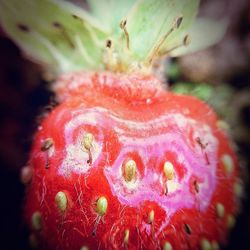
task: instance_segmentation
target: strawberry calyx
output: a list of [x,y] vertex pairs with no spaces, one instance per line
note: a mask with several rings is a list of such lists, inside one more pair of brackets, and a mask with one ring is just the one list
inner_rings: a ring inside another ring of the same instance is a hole
[[[205,48],[217,42],[225,32],[225,23],[212,22],[211,20],[204,18],[198,20],[198,24],[193,22],[199,5],[199,0],[188,0],[184,1],[178,0],[131,0],[127,1],[105,0],[101,2],[95,0],[87,1],[88,5],[85,9],[64,0],[59,1],[51,0],[39,0],[35,1],[25,0],[21,2],[17,0],[1,0],[0,5],[0,23],[6,34],[16,42],[30,59],[42,65],[45,71],[56,75],[83,70],[106,70],[114,72],[133,73],[133,72],[150,73],[158,60],[164,56],[178,56]],[[213,35],[207,36],[207,30],[213,30]]]

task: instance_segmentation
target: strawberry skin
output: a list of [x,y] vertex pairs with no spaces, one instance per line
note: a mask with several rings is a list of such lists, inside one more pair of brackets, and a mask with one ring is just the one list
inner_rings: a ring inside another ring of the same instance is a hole
[[238,178],[238,163],[225,132],[221,128],[215,114],[207,105],[193,97],[176,95],[166,91],[158,80],[150,76],[136,74],[128,76],[104,72],[96,73],[71,73],[61,77],[55,87],[60,104],[47,116],[39,127],[34,142],[28,165],[22,173],[22,177],[28,185],[25,206],[25,219],[32,232],[30,238],[32,244],[40,249],[76,250],[91,249],[189,249],[214,250],[226,242],[228,232],[235,222],[235,217],[239,209],[238,201],[241,191],[241,184]]

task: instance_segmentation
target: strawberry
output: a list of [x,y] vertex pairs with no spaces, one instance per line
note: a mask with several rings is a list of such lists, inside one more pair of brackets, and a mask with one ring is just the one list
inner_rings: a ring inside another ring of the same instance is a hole
[[[181,46],[188,45],[189,36],[186,31],[190,24],[198,4],[197,0],[179,1],[129,1],[125,3],[112,2],[121,13],[119,17],[114,16],[114,25],[121,17],[120,30],[116,30],[111,22],[110,27],[113,32],[109,33],[102,29],[82,10],[64,1],[58,2],[47,0],[34,2],[28,1],[32,22],[23,16],[24,23],[13,15],[17,9],[24,14],[27,9],[16,0],[14,5],[7,1],[0,3],[1,22],[11,37],[16,40],[26,53],[52,67],[55,72],[60,75],[53,87],[59,103],[44,119],[38,128],[28,162],[21,172],[21,180],[27,187],[24,211],[24,218],[31,232],[30,243],[40,249],[82,250],[91,249],[191,249],[212,250],[219,249],[219,244],[226,244],[228,233],[235,223],[235,217],[239,210],[239,201],[242,191],[237,158],[233,150],[228,137],[216,115],[209,106],[194,97],[178,95],[168,92],[158,78],[152,74],[158,57],[167,54],[180,53]],[[100,12],[101,4],[94,1],[89,1],[90,8],[99,22],[105,20]],[[42,18],[46,16],[46,7],[58,14],[58,20],[51,22],[52,15],[38,20],[34,17],[37,12]],[[153,13],[161,24],[155,22],[152,38],[146,31],[153,27],[150,18]],[[83,28],[85,36],[78,35],[76,26]],[[82,55],[84,59],[76,59],[76,51]],[[170,21],[166,17],[165,10],[170,10]],[[93,59],[86,53],[92,52]],[[97,46],[96,50],[92,48],[93,44]],[[80,72],[78,67],[86,69]],[[147,43],[140,43],[147,38]]]
[[[63,102],[51,112],[39,127],[29,161],[29,165],[33,172],[26,197],[25,217],[42,249],[80,249],[84,246],[90,249],[120,249],[124,248],[135,249],[161,249],[212,249],[216,249],[218,242],[225,242],[227,230],[234,224],[240,185],[238,178],[238,166],[236,157],[229,144],[225,132],[221,130],[216,116],[209,107],[194,97],[178,96],[166,91],[157,80],[151,76],[127,76],[114,74],[107,72],[74,74],[61,77],[57,88]],[[67,98],[59,89],[68,86],[70,90]],[[146,86],[138,96],[142,82]],[[74,86],[69,85],[73,82]]]

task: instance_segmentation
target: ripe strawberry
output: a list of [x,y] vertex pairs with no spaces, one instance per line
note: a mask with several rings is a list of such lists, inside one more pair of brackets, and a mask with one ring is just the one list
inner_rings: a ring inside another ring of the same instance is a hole
[[[104,72],[100,73],[82,73],[67,75],[61,78],[58,86],[68,86],[74,97],[61,97],[64,101],[50,113],[38,129],[29,163],[33,173],[26,198],[25,217],[41,249],[80,249],[84,246],[90,249],[141,249],[216,249],[218,242],[225,243],[227,230],[234,224],[240,185],[238,178],[238,167],[236,158],[225,134],[218,126],[218,120],[210,108],[194,97],[178,96],[165,91],[157,80],[151,76],[127,76]],[[146,86],[141,89],[142,82]],[[71,88],[72,81],[75,85]]]
[[[74,73],[63,74],[54,86],[59,105],[49,113],[39,127],[34,139],[33,147],[26,167],[22,169],[21,180],[28,186],[24,212],[25,219],[31,231],[30,242],[40,249],[76,250],[97,249],[189,249],[214,250],[219,248],[219,244],[226,242],[227,234],[235,222],[235,216],[239,210],[238,199],[242,193],[237,159],[230,145],[229,140],[215,114],[207,105],[193,97],[176,95],[166,91],[158,79],[153,76],[151,70],[156,58],[166,53],[172,53],[172,49],[188,43],[189,37],[185,32],[198,4],[197,0],[179,1],[143,1],[124,3],[112,2],[119,7],[124,16],[128,10],[127,19],[121,19],[120,27],[123,33],[114,30],[112,39],[93,22],[92,26],[87,22],[88,18],[77,8],[63,1],[59,3],[51,0],[30,2],[31,16],[41,9],[41,16],[46,16],[45,6],[58,13],[60,22],[51,20],[51,16],[39,21],[35,18],[28,24],[20,23],[20,18],[13,15],[17,8],[22,13],[27,10],[16,0],[14,8],[8,0],[0,3],[3,24],[11,36],[30,54],[45,63],[58,62],[54,67],[60,72],[74,71]],[[160,23],[155,22],[152,38],[143,28],[147,24],[151,28],[150,15],[156,13]],[[90,6],[99,19],[104,18],[100,13],[100,3],[90,0]],[[98,43],[98,39],[106,41],[106,49],[102,44],[101,49],[93,50],[91,46]],[[74,29],[77,25],[83,28],[86,34],[84,38],[77,34]],[[95,67],[86,51],[91,52],[97,63]],[[76,72],[79,66],[89,68],[88,72]],[[81,61],[75,58],[76,50],[85,58]],[[47,53],[27,48],[27,44]],[[166,17],[165,10],[169,10],[171,22]],[[139,42],[145,38],[149,40],[143,44]],[[85,41],[90,46],[82,47]],[[71,47],[70,53],[66,50],[67,46]],[[65,38],[61,44],[59,38]],[[70,21],[76,26],[69,26]],[[117,46],[121,40],[121,47]],[[103,64],[101,57],[105,57]]]

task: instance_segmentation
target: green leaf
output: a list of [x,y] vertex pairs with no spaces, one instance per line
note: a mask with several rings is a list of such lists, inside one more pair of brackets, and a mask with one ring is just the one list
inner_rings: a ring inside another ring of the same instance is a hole
[[213,86],[203,83],[196,83],[182,82],[178,82],[173,85],[171,89],[174,92],[178,94],[190,95],[195,96],[205,101],[209,101],[212,98],[213,94]]
[[210,19],[204,18],[197,18],[196,20],[191,27],[187,32],[190,36],[191,41],[189,45],[187,47],[183,46],[171,52],[170,55],[175,57],[202,50],[210,46],[215,44],[221,40],[224,35],[226,31],[227,26],[227,22],[225,20],[221,21],[215,21]]
[[97,22],[86,12],[82,9],[68,2],[62,0],[58,1],[54,0],[10,0],[0,0],[0,20],[1,24],[7,33],[23,50],[26,54],[34,60],[44,65],[51,70],[58,73],[78,70],[83,69],[97,69],[103,67],[102,60],[102,49],[105,45],[105,40],[107,36],[104,28]]
[[166,69],[165,69],[168,79],[172,80],[170,81],[175,81],[179,78],[180,78],[181,75],[181,71],[179,66],[177,62],[173,62],[169,60],[166,65]]
[[124,1],[120,0],[87,0],[90,10],[94,17],[96,17],[106,28],[110,33],[114,34],[120,31],[120,23],[123,17],[127,15],[128,12],[133,5],[136,1],[137,0],[128,0]]
[[[137,60],[142,61],[145,59],[149,61],[161,51],[164,50],[168,41],[172,41],[173,45],[179,43],[183,40],[182,33],[191,23],[196,14],[199,2],[199,0],[158,0],[138,0],[130,11],[127,17],[127,29],[130,41],[130,49]],[[177,29],[176,20],[181,21],[180,17],[183,18],[179,28]]]
[[201,83],[181,82],[177,82],[179,83],[175,83],[171,88],[171,91],[177,94],[191,95],[196,97],[208,103],[217,113],[220,117],[224,119],[228,119],[228,117],[232,117],[232,112],[235,113],[235,110],[232,110],[232,105],[231,107],[230,102],[233,98],[233,94],[234,94],[232,87],[231,87],[227,84],[213,85],[205,83]]

